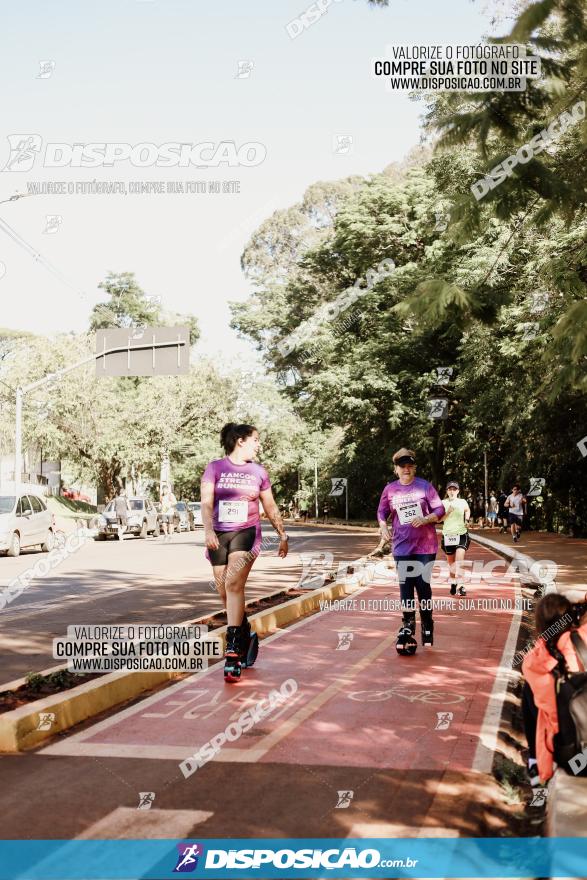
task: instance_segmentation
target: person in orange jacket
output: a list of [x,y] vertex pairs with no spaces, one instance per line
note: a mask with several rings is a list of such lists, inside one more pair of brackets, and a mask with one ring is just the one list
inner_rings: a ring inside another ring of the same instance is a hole
[[[552,671],[557,665],[558,661],[551,651],[557,649],[563,656],[570,672],[580,672],[578,660],[570,635],[574,619],[571,603],[563,594],[551,593],[543,597],[536,605],[536,627],[538,638],[532,649],[523,659],[522,670],[526,683],[523,695],[523,713],[529,748],[529,773],[532,784],[546,783],[554,773],[553,742],[558,726],[555,681]],[[577,629],[583,640],[587,645],[587,618]]]

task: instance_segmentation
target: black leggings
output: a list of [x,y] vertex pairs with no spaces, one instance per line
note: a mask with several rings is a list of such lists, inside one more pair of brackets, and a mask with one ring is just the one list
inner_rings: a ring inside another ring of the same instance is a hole
[[536,758],[536,730],[538,715],[538,711],[534,699],[532,691],[527,681],[524,685],[522,693],[522,713],[525,733],[528,745],[529,758]]
[[[431,554],[415,554],[408,556],[394,556],[400,589],[401,606],[404,613],[415,613],[415,607],[414,592],[416,592],[419,603],[426,602],[430,607],[432,595],[430,583],[432,575],[432,568],[436,557],[436,553]],[[429,606],[424,612],[421,608],[421,614],[425,617],[433,615]]]

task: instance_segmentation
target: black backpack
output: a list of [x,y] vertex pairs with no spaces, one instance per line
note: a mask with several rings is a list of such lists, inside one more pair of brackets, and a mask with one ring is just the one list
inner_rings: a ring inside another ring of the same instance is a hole
[[587,646],[579,634],[575,630],[570,636],[579,660],[579,665],[584,670],[577,673],[569,673],[563,656],[556,648],[551,651],[558,660],[558,665],[553,670],[556,697],[559,731],[554,737],[554,760],[569,775],[587,778]]

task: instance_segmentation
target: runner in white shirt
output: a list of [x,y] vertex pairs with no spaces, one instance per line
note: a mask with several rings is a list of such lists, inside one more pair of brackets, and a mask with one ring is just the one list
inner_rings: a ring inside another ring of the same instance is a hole
[[512,492],[508,497],[505,503],[505,507],[508,508],[508,524],[510,525],[513,542],[516,543],[519,541],[520,535],[522,529],[523,517],[525,513],[526,498],[522,493],[518,484],[513,486]]

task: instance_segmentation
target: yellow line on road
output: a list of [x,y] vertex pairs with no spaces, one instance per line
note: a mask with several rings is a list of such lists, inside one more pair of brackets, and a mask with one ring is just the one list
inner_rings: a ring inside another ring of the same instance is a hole
[[[354,665],[345,675],[334,682],[298,710],[295,714],[262,740],[253,748],[247,750],[237,749],[226,750],[224,760],[239,762],[256,762],[262,758],[279,742],[290,734],[340,691],[353,684],[354,677],[369,665],[374,660],[392,646],[395,636],[388,636],[375,648]],[[217,755],[216,761],[221,756]]]

